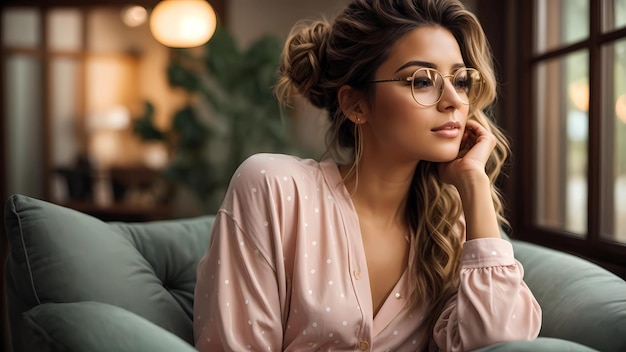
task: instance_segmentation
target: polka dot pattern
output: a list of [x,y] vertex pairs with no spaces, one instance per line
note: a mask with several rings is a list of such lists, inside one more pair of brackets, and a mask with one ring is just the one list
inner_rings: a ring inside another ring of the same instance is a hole
[[[231,350],[279,351],[286,349],[297,350],[360,349],[372,351],[416,351],[424,338],[421,327],[424,323],[422,307],[407,315],[407,303],[410,293],[406,273],[392,291],[374,319],[366,260],[359,234],[358,219],[336,166],[330,161],[319,163],[276,154],[260,154],[252,157],[241,165],[225,199],[217,219],[212,246],[199,265],[197,292],[204,299],[196,301],[194,326],[196,334],[201,336],[196,347],[201,351],[211,351],[226,343]],[[481,268],[506,265],[512,260],[512,252],[502,245],[466,246],[462,255],[463,270],[481,261],[490,261],[487,265],[481,264]],[[473,276],[484,276],[487,283],[490,273],[473,273]],[[521,313],[508,320],[523,321]],[[274,329],[284,324],[284,329]]]

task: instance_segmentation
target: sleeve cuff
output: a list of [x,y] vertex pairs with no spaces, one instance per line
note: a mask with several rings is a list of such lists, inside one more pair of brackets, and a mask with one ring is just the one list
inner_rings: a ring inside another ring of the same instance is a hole
[[509,241],[499,238],[481,238],[468,241],[464,243],[461,256],[461,268],[481,268],[497,266],[507,266],[516,264],[512,245]]

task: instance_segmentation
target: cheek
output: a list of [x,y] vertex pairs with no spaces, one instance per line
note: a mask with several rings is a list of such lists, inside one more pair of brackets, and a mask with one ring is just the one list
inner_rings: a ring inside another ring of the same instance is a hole
[[396,125],[405,126],[416,121],[416,114],[419,114],[420,107],[412,97],[409,87],[379,87],[376,96],[374,108],[374,112],[377,119],[382,120],[386,126],[391,127]]

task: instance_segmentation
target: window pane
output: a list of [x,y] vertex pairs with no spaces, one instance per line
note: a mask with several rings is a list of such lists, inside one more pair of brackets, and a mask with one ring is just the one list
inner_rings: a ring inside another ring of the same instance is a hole
[[602,146],[603,166],[602,173],[601,231],[602,237],[626,243],[626,38],[603,48],[603,69],[602,76],[606,92],[603,96],[603,131]]
[[604,12],[603,21],[603,28],[605,31],[609,31],[620,28],[626,26],[626,0],[606,0],[602,3]]
[[82,46],[81,41],[82,41],[81,18],[82,16],[80,11],[76,9],[54,9],[49,12],[48,21],[49,48],[52,50],[80,50]]
[[40,198],[44,197],[44,164],[41,156],[43,147],[41,107],[42,97],[38,94],[41,83],[40,77],[41,67],[40,61],[36,58],[23,55],[7,56],[5,68],[6,78],[4,90],[6,106],[4,107],[7,118],[7,140],[6,145],[11,146],[7,153],[8,158],[7,177],[9,194],[14,193],[20,193]]
[[570,44],[586,39],[589,35],[589,0],[535,0],[535,17],[536,21],[535,26],[535,52],[539,53],[543,52]]
[[2,27],[3,38],[2,38],[4,46],[13,46],[29,48],[33,48],[39,45],[40,41],[39,34],[39,14],[37,10],[33,8],[7,8],[2,10],[3,29]]
[[51,64],[51,81],[52,87],[51,91],[52,139],[55,143],[51,152],[52,156],[52,161],[55,166],[69,166],[73,164],[78,153],[77,131],[76,129],[77,125],[76,120],[80,114],[78,110],[78,101],[79,93],[78,89],[79,75],[79,64],[75,59],[65,58],[55,58]]
[[587,159],[589,91],[588,84],[588,53],[584,51],[570,54],[563,58],[551,60],[538,64],[535,70],[536,127],[536,160],[537,172],[535,176],[536,188],[535,221],[537,225],[567,231],[582,237],[587,230]]

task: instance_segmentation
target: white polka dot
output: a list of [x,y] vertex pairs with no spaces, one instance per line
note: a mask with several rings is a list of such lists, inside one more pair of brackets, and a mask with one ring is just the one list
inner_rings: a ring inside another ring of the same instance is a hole
[[332,262],[332,260],[331,259],[327,259],[326,263],[327,261],[327,264],[331,264]]
[[257,188],[252,188],[252,192],[255,193],[257,192]]
[[223,282],[227,285],[229,284],[229,280],[227,279]]
[[491,253],[493,256],[497,255],[497,252],[496,251],[492,251]]
[[399,333],[399,331],[398,330],[394,330],[393,332],[394,333],[392,334],[397,336]]
[[308,290],[308,294],[311,295],[312,295],[313,291],[312,290]]
[[513,321],[514,320],[516,319],[516,315],[514,313],[512,316]]
[[302,333],[302,335],[307,335],[307,331],[305,329]]
[[345,298],[345,294],[343,293],[341,293],[340,296],[341,298]]
[[249,300],[247,299],[245,299],[244,302],[247,306],[249,304]]
[[292,196],[287,196],[287,201],[291,201],[292,200]]
[[333,337],[334,335],[332,332],[328,334],[328,337]]
[[347,326],[348,324],[348,322],[344,320],[342,323],[343,326]]
[[294,313],[297,314],[298,312],[298,310],[296,309],[294,309]]
[[328,285],[332,285],[331,286],[335,283],[331,280],[329,280],[328,283]]
[[284,178],[283,176],[283,180],[286,181],[289,179],[285,176]]
[[317,241],[312,241],[312,245],[315,246],[317,245]]
[[331,310],[331,308],[330,307],[326,307],[325,311],[326,309],[326,312],[330,312]]
[[314,212],[315,210],[315,213],[319,213],[320,209],[319,211],[319,208],[315,208]]
[[413,345],[417,344],[417,341],[416,340],[412,340],[412,344],[415,344]]
[[471,254],[471,258],[475,258],[476,257],[475,254]]
[[206,341],[210,343],[211,342],[211,338],[207,338]]
[[265,174],[266,172],[266,170],[261,170],[260,172],[261,174]]
[[313,326],[311,327],[317,327],[318,326],[317,322],[313,322],[311,325]]
[[260,251],[257,249],[255,249],[254,253],[255,251],[255,254],[260,254]]
[[218,259],[217,264],[220,265],[221,263],[221,259]]
[[308,227],[308,223],[304,223],[304,227]]
[[266,227],[270,224],[266,221],[264,223],[265,228]]
[[228,302],[226,302],[226,307],[230,307],[230,303]]
[[330,200],[334,199],[333,198],[333,197],[329,195],[327,198]]
[[308,196],[306,194],[304,197],[305,200],[308,200]]
[[252,325],[252,321],[250,320],[248,320],[248,325]]
[[311,274],[315,274],[316,270],[315,272],[315,269],[311,269],[310,272]]
[[244,242],[242,241],[240,242],[239,243],[240,246],[244,246]]

